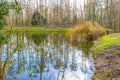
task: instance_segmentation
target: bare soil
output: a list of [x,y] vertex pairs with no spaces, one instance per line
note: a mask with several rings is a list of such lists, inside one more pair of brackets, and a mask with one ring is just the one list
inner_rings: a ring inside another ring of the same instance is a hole
[[95,74],[93,80],[120,80],[120,55],[115,53],[116,49],[118,51],[120,51],[120,46],[116,46],[109,48],[104,51],[100,52],[93,53],[95,54],[93,55],[94,57],[96,69]]

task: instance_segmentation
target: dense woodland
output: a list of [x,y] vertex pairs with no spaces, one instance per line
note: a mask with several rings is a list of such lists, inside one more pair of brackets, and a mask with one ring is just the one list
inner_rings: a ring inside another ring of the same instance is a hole
[[[17,15],[16,9],[12,9],[12,7],[9,11],[9,15],[5,17],[4,18],[5,21],[7,25],[12,26],[31,26],[48,27],[70,27],[74,25],[79,24],[83,21],[96,21],[103,26],[114,30],[114,32],[115,32],[120,29],[120,0],[6,0],[9,4],[15,3],[17,1],[17,5],[18,3],[21,7],[20,13],[18,14]],[[1,0],[1,1],[5,1],[5,0]]]

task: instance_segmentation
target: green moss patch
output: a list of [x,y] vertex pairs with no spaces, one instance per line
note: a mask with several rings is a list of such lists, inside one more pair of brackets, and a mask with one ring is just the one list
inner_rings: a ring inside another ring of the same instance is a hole
[[92,51],[104,51],[104,50],[113,46],[117,46],[120,45],[120,33],[115,33],[113,34],[101,37],[99,40],[94,41],[94,45],[92,49],[94,50]]
[[120,50],[114,50],[114,54],[115,53],[119,55],[120,55]]

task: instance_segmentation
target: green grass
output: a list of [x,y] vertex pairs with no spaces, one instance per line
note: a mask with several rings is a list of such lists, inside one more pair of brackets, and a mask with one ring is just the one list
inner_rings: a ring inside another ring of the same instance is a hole
[[5,27],[3,30],[3,31],[12,32],[10,31],[15,32],[27,32],[34,33],[38,33],[42,34],[43,32],[43,34],[48,33],[61,33],[65,34],[69,29],[70,28],[49,28],[35,27],[11,27],[13,28],[9,27]]
[[104,50],[113,46],[117,46],[120,45],[120,33],[115,33],[113,34],[101,37],[99,40],[94,41],[94,45],[92,49],[94,50],[92,51],[104,51]]

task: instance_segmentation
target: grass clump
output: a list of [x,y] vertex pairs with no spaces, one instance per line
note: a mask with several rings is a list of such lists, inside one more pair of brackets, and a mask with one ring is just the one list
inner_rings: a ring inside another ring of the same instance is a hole
[[75,41],[86,42],[95,40],[102,36],[106,34],[106,29],[101,26],[96,22],[85,21],[81,23],[81,24],[76,26],[68,31],[67,36],[69,36],[67,37],[72,36]]
[[113,34],[101,37],[99,40],[95,41],[94,42],[93,51],[104,51],[104,50],[113,46],[119,46],[120,44],[120,33],[115,33]]

